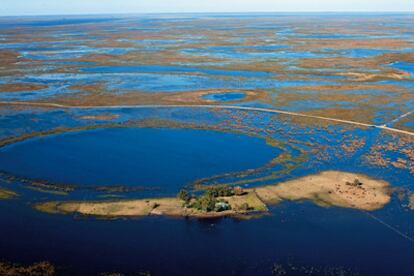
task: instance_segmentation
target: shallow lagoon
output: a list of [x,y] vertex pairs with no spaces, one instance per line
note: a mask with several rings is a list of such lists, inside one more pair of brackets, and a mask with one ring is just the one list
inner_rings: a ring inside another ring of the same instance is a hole
[[22,177],[46,180],[54,183],[73,184],[83,186],[110,186],[115,185],[149,187],[157,187],[174,195],[182,187],[198,179],[228,172],[236,172],[263,166],[278,154],[278,149],[267,145],[263,139],[243,135],[207,130],[142,128],[110,128],[57,135],[29,140],[6,147],[0,150],[0,170]]

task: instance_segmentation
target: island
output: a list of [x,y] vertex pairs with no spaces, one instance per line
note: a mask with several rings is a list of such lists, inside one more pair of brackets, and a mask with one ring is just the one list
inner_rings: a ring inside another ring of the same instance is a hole
[[268,212],[268,205],[277,204],[285,200],[290,200],[294,201],[307,200],[324,207],[332,206],[372,211],[384,207],[391,199],[390,185],[385,181],[374,179],[364,175],[338,171],[326,171],[277,184],[244,189],[240,187],[233,187],[222,185],[213,186],[205,188],[203,193],[197,195],[191,194],[186,189],[179,191],[178,197],[124,200],[98,201],[54,201],[35,204],[35,208],[40,211],[51,213],[69,214],[74,213],[85,215],[104,217],[116,217],[147,216],[152,215],[163,216],[209,218],[230,216],[239,217],[247,217],[257,214],[264,214]]

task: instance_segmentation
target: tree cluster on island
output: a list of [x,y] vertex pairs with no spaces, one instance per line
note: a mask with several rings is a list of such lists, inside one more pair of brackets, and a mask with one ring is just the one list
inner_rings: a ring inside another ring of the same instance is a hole
[[226,185],[217,185],[215,186],[207,187],[202,195],[197,195],[192,194],[185,188],[180,190],[177,196],[180,200],[184,201],[184,206],[188,208],[193,208],[201,211],[210,212],[214,211],[216,212],[220,212],[232,209],[231,205],[225,200],[219,197],[227,197],[237,195],[241,195],[245,192],[239,187],[234,188]]

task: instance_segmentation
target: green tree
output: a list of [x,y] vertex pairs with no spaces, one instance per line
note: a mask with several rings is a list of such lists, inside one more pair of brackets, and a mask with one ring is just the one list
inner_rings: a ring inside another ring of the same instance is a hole
[[191,198],[191,196],[187,189],[181,189],[178,194],[178,198],[182,200],[187,204],[190,202]]
[[214,197],[230,196],[234,195],[234,189],[226,185],[216,185],[218,186],[214,186],[208,187],[206,193],[209,194]]
[[204,211],[209,212],[214,210],[215,208],[216,201],[215,197],[210,194],[205,194],[200,198],[201,208]]

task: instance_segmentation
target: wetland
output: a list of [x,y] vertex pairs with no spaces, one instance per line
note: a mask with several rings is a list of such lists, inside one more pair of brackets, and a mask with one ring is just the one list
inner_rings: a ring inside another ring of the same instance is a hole
[[393,14],[262,14],[216,14],[79,16],[57,17],[0,17],[0,275],[392,275],[412,275],[414,244],[414,75],[414,15],[409,13]]

